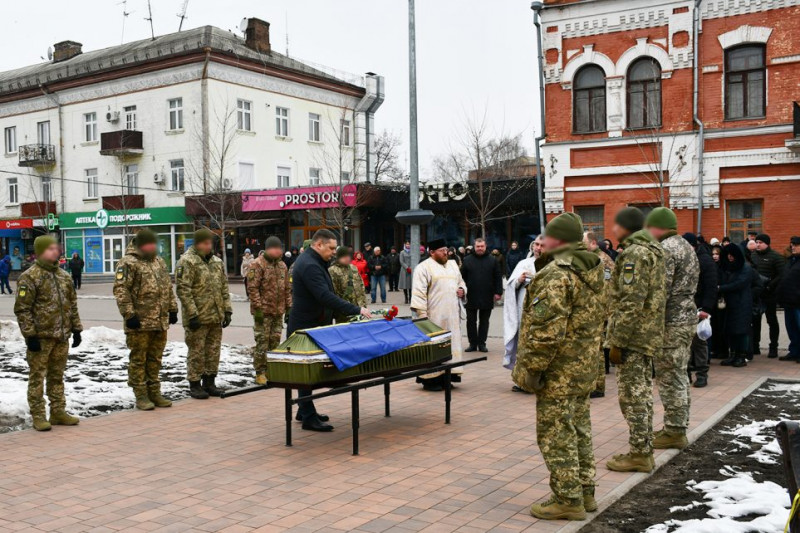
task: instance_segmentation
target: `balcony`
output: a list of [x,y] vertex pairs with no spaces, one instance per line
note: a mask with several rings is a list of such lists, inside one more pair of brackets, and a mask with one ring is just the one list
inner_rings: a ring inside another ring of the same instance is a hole
[[55,146],[50,144],[30,144],[26,145],[22,145],[18,147],[19,161],[18,166],[23,167],[41,167],[54,165],[56,163],[55,152]]
[[141,131],[127,130],[120,130],[101,134],[101,144],[100,155],[123,156],[128,156],[141,155],[143,152],[143,136]]

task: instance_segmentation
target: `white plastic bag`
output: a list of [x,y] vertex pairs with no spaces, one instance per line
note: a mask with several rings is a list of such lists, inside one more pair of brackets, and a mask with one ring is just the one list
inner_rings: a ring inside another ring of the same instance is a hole
[[697,335],[700,339],[704,341],[708,339],[712,336],[712,329],[710,320],[710,316],[698,322],[696,331]]

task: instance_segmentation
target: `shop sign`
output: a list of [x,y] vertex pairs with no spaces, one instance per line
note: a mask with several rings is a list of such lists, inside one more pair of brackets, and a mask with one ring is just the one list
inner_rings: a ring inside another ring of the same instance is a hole
[[247,212],[273,211],[307,209],[320,209],[344,206],[351,207],[356,205],[357,186],[352,183],[341,188],[337,186],[330,186],[308,187],[292,189],[280,189],[265,191],[246,192],[242,194],[242,211]]
[[0,229],[7,230],[34,228],[34,223],[33,219],[17,219],[15,220],[0,220]]
[[462,183],[435,183],[433,184],[424,184],[420,189],[420,202],[439,203],[443,202],[464,200],[469,192],[466,184]]
[[103,229],[109,226],[139,225],[176,224],[182,224],[190,222],[190,218],[186,215],[184,207],[164,207],[162,208],[141,208],[124,211],[109,211],[102,209],[95,212],[65,213],[59,216],[59,225],[61,229],[76,228],[98,228]]

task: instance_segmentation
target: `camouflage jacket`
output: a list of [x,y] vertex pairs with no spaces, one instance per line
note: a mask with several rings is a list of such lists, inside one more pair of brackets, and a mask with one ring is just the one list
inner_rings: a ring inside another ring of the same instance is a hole
[[647,230],[640,230],[632,234],[622,242],[623,251],[617,258],[612,278],[611,309],[605,346],[609,348],[617,347],[653,356],[662,348],[665,322],[666,287],[664,250]]
[[[141,330],[150,331],[163,331],[169,329],[168,316],[170,311],[178,312],[177,300],[173,291],[172,282],[164,261],[159,255],[151,259],[146,258],[137,247],[132,244],[126,249],[126,254],[117,264],[113,291],[122,318],[127,319],[136,314],[141,323]],[[125,332],[130,330],[125,326]]]
[[666,278],[666,297],[665,320],[667,325],[697,325],[697,307],[694,300],[694,296],[697,289],[700,272],[699,262],[692,246],[681,236],[674,232],[668,232],[660,241],[662,247],[665,251]]
[[[352,265],[344,265],[339,263],[335,263],[328,268],[336,295],[345,300],[361,308],[367,305],[365,288],[363,280],[356,267]],[[348,317],[343,315],[335,314],[334,317],[337,323],[345,322]]]
[[213,254],[207,259],[199,255],[193,245],[183,255],[178,262],[176,270],[177,294],[182,306],[182,322],[186,327],[192,317],[197,316],[202,324],[221,324],[225,312],[232,312],[228,283],[221,260]]
[[582,243],[557,249],[537,260],[537,273],[528,287],[521,322],[516,367],[529,372],[543,372],[545,388],[536,394],[561,397],[589,394],[593,389],[597,372],[596,357],[601,338],[605,314],[603,310],[604,268],[598,256],[586,250]]
[[38,261],[21,275],[18,281],[14,310],[22,335],[27,338],[32,337],[66,340],[73,331],[82,331],[82,325],[78,313],[77,298],[70,275],[56,265],[47,264]]
[[248,283],[247,288],[250,301],[251,315],[257,310],[261,309],[265,315],[281,316],[291,307],[292,301],[291,286],[287,267],[281,258],[272,260],[261,254],[256,260],[250,263],[247,274]]
[[598,248],[593,252],[600,258],[603,272],[604,285],[602,299],[602,304],[604,312],[604,317],[607,319],[610,315],[610,307],[612,287],[611,280],[612,280],[615,264],[609,255]]

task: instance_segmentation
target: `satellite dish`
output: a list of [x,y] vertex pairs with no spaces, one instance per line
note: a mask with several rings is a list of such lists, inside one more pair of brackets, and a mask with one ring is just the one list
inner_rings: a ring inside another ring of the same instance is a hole
[[239,30],[243,33],[245,33],[247,29],[248,23],[248,18],[244,17],[241,21],[239,25]]
[[48,61],[53,59],[53,50],[52,46],[50,47],[48,47],[47,54]]

